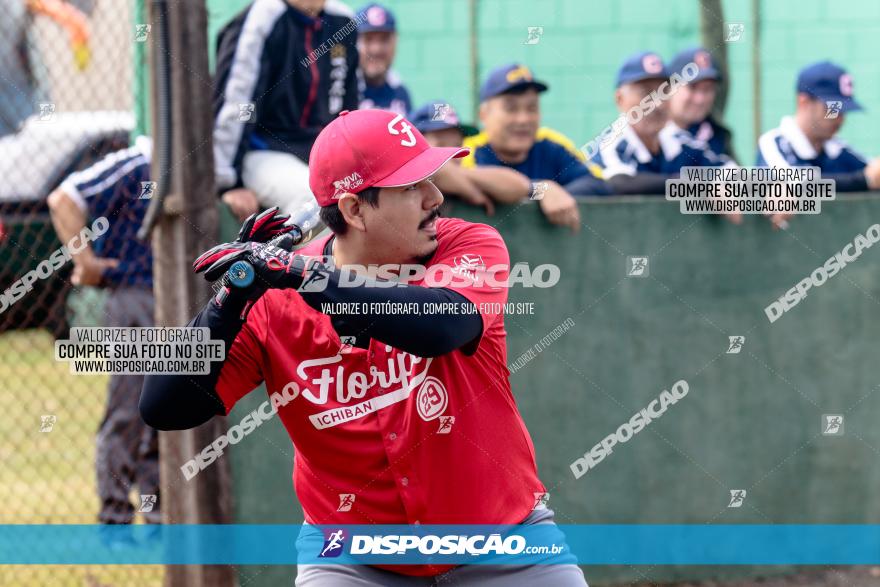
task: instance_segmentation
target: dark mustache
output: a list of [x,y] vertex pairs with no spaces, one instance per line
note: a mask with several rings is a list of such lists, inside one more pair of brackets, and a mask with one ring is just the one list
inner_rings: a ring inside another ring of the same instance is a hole
[[420,223],[419,228],[423,228],[432,221],[440,216],[440,212],[439,208],[436,208]]

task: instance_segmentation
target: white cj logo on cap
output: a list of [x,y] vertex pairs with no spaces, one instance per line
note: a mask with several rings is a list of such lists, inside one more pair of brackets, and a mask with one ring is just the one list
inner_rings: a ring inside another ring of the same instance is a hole
[[[388,132],[392,135],[406,134],[409,140],[401,140],[401,145],[408,147],[415,146],[416,140],[412,132],[412,128],[408,122],[404,120],[403,115],[398,114],[387,125]],[[396,123],[403,121],[399,130],[395,127]]]

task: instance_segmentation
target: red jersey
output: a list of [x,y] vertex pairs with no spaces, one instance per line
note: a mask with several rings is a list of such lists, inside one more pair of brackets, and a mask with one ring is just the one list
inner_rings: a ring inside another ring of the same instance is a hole
[[[288,387],[296,397],[277,411],[295,447],[293,481],[308,524],[517,524],[527,517],[545,488],[538,478],[533,443],[519,413],[509,384],[503,306],[507,299],[507,288],[455,279],[448,287],[471,301],[481,313],[484,328],[477,344],[434,358],[419,358],[373,339],[366,349],[343,345],[328,316],[310,307],[295,290],[268,290],[252,308],[243,327],[231,347],[216,387],[228,413],[236,402],[265,380],[269,395]],[[437,219],[438,247],[425,268],[443,263],[454,270],[502,265],[509,270],[509,256],[502,238],[493,227],[450,218]],[[435,575],[450,566],[399,566],[393,570],[408,575]],[[299,253],[320,256],[330,236],[306,245]],[[496,276],[499,281],[507,280],[507,271]]]

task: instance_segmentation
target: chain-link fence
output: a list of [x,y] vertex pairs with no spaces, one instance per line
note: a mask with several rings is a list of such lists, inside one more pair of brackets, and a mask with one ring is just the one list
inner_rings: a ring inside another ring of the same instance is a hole
[[[56,361],[54,340],[68,338],[71,326],[146,326],[152,323],[151,261],[148,248],[134,237],[150,193],[148,140],[132,141],[136,125],[136,79],[143,67],[145,30],[139,3],[130,0],[0,0],[0,341],[0,455],[0,524],[73,524],[157,522],[158,516],[158,467],[156,431],[145,429],[137,413],[139,378],[70,374],[67,362]],[[161,566],[0,566],[1,585],[161,585],[163,571]],[[111,547],[136,547],[113,533]]]

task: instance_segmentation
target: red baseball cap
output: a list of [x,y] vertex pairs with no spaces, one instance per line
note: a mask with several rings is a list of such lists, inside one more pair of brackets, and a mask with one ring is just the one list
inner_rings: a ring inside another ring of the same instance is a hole
[[321,207],[334,204],[343,193],[358,193],[370,187],[399,187],[413,184],[428,178],[452,158],[463,157],[469,153],[469,149],[453,147],[431,147],[421,133],[403,115],[381,110],[356,110],[343,112],[320,132],[312,148],[309,159],[309,183],[317,202]]

